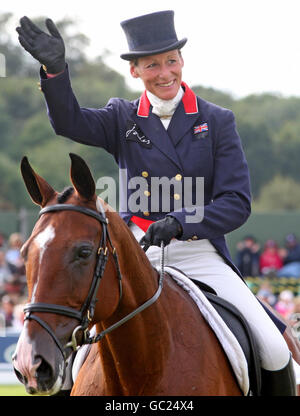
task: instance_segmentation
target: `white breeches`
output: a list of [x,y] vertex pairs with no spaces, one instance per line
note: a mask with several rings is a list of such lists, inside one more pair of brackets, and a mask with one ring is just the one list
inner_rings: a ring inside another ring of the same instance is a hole
[[[272,371],[278,370],[286,366],[290,358],[290,353],[287,344],[282,335],[271,319],[251,291],[238,275],[233,270],[222,258],[208,240],[184,241],[173,239],[168,246],[165,247],[165,265],[173,266],[181,270],[190,278],[206,283],[216,291],[219,296],[232,303],[244,316],[252,330],[258,346],[262,368]],[[160,267],[160,259],[161,249],[155,246],[151,246],[146,253],[152,265],[159,270]],[[139,227],[130,222],[130,228],[138,241],[140,240],[145,233]]]

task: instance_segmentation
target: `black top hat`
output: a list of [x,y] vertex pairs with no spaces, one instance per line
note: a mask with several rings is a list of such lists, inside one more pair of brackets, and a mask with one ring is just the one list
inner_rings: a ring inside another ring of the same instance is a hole
[[126,35],[129,48],[129,52],[121,54],[121,58],[127,60],[131,60],[139,57],[152,55],[166,52],[170,50],[183,48],[188,38],[184,38],[179,41],[176,34],[174,24],[174,11],[168,10],[170,11],[164,11],[152,13],[123,21],[121,25]]

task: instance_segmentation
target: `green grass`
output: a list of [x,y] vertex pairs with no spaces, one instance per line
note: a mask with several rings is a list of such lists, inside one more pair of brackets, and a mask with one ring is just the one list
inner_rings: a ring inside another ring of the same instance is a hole
[[27,394],[24,386],[20,384],[21,385],[0,385],[0,396],[29,396],[31,395]]

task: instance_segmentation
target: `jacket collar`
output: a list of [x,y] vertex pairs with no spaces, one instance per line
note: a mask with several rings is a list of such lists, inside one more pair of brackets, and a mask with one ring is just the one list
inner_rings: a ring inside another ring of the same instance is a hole
[[[190,89],[186,83],[182,82],[181,85],[184,88],[185,92],[184,97],[183,95],[182,101],[184,108],[186,114],[197,114],[198,112],[198,107],[197,98],[194,92]],[[147,118],[149,115],[150,111],[150,107],[151,105],[149,99],[148,99],[146,91],[144,91],[140,98],[138,107],[137,111],[137,115],[140,117]]]

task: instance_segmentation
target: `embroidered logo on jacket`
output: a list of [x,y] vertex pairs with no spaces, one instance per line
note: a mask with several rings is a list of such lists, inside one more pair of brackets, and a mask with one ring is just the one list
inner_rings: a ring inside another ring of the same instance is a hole
[[140,144],[144,147],[149,148],[153,147],[152,146],[150,139],[148,139],[138,127],[137,124],[129,120],[127,122],[127,130],[125,134],[125,136],[126,140],[130,141],[134,141]]
[[199,125],[194,126],[193,128],[193,132],[195,136],[196,139],[199,139],[204,138],[208,136],[208,123],[206,122],[204,122]]

